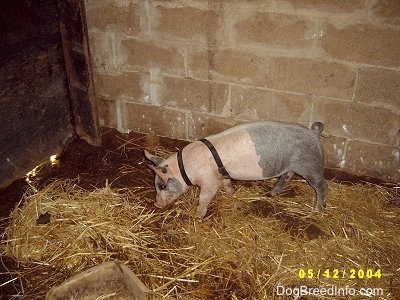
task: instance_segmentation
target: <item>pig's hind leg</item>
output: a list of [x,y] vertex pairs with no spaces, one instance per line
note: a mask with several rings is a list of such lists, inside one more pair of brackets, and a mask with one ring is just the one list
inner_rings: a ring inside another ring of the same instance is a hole
[[270,192],[271,196],[274,196],[281,192],[285,184],[290,181],[294,174],[294,172],[289,171],[280,176],[278,180],[271,191]]
[[327,186],[326,181],[323,175],[318,176],[314,176],[306,175],[307,176],[303,176],[314,190],[315,190],[317,197],[317,202],[315,208],[316,211],[320,211],[324,208],[326,207],[326,190]]

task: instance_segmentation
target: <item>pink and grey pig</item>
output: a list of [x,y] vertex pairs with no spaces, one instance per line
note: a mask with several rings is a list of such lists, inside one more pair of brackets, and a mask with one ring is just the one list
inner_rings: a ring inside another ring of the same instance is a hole
[[295,173],[303,177],[316,192],[317,199],[316,210],[320,210],[326,206],[325,194],[327,185],[324,176],[323,151],[320,141],[320,135],[323,129],[323,124],[319,122],[314,123],[310,129],[299,125],[277,122],[256,122],[237,126],[217,134],[208,137],[202,141],[196,141],[188,145],[178,152],[165,159],[151,154],[145,150],[145,156],[154,164],[148,165],[155,173],[155,185],[157,193],[155,206],[159,208],[165,208],[172,203],[181,195],[188,190],[191,184],[200,186],[200,197],[197,213],[201,218],[206,215],[208,205],[221,185],[227,193],[232,194],[231,179],[238,180],[261,180],[276,177],[280,177],[270,193],[273,196],[280,192],[285,185]]

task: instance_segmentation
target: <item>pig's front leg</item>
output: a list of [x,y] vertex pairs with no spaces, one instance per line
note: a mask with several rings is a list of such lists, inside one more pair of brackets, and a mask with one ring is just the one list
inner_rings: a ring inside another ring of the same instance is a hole
[[233,196],[234,191],[231,184],[231,179],[223,179],[222,184],[224,190],[227,194],[231,196],[232,194]]
[[220,185],[219,182],[218,184],[214,184],[205,186],[201,186],[200,189],[199,204],[197,208],[197,213],[195,214],[199,217],[203,219],[207,212],[207,210],[208,204],[211,202],[218,189]]

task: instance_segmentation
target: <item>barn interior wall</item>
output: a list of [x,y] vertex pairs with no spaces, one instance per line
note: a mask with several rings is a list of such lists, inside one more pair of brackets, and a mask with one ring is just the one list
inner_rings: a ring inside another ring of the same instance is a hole
[[101,125],[115,128],[123,132],[133,131],[148,132],[179,139],[194,140],[245,121],[274,120],[296,123],[309,126],[315,121],[323,121],[328,138],[323,138],[327,167],[340,169],[358,175],[368,175],[394,181],[400,181],[400,1],[370,0],[315,1],[307,0],[225,0],[217,1],[195,0],[143,1],[125,0],[85,0],[95,88]]
[[30,170],[57,152],[61,152],[64,146],[74,133],[70,122],[71,116],[69,104],[69,95],[59,28],[59,13],[57,0],[45,1],[8,1],[0,2],[0,188],[7,186],[14,180],[22,177]]

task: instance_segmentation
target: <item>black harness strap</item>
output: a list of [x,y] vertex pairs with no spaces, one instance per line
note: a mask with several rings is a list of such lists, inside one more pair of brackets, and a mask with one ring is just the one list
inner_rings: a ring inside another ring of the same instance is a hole
[[200,140],[202,142],[208,147],[217,165],[219,173],[224,177],[224,178],[229,179],[231,178],[229,174],[225,168],[222,162],[218,153],[215,148],[211,142],[204,138]]
[[177,159],[179,168],[181,175],[183,178],[185,182],[188,186],[191,186],[192,184],[185,171],[185,170],[182,157],[182,150],[179,150],[177,154]]

